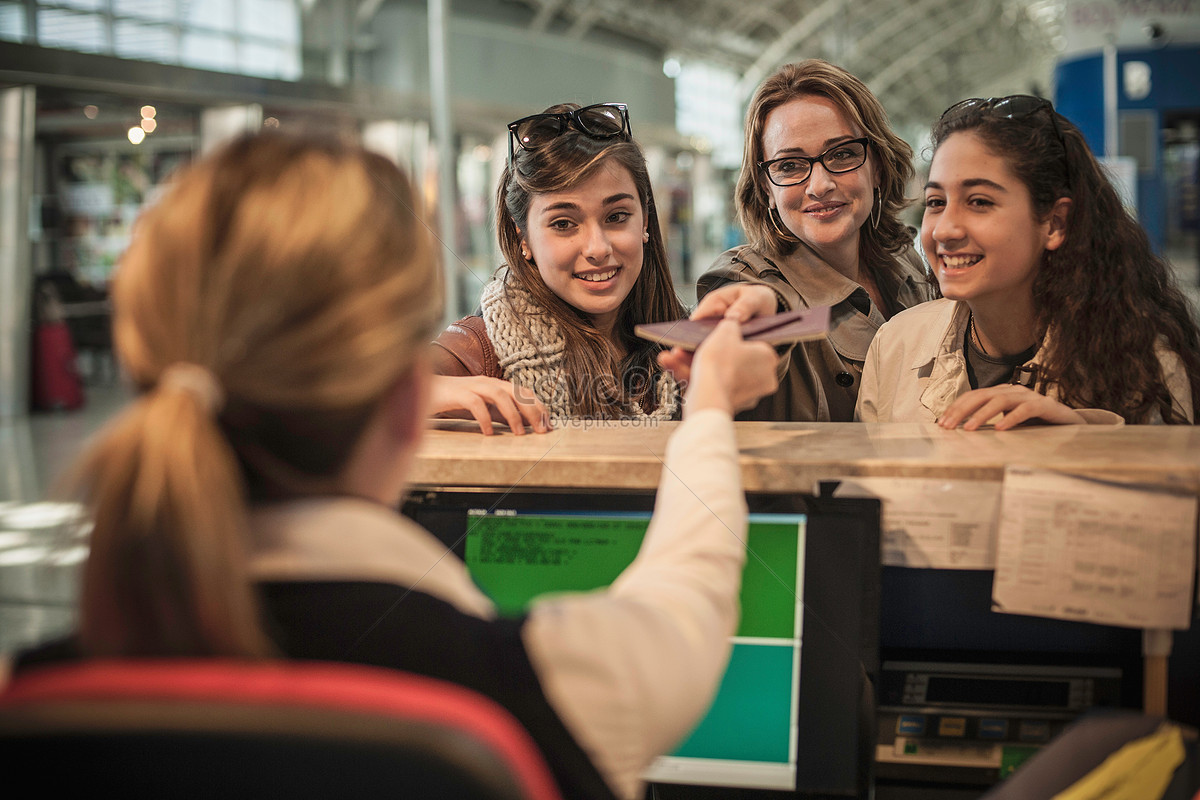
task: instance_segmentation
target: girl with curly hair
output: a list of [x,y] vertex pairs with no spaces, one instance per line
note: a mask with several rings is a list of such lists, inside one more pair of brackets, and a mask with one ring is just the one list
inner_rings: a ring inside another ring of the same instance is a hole
[[1152,252],[1146,235],[1126,209],[1078,129],[1042,98],[1019,96],[965,100],[948,109],[933,128],[933,155],[920,240],[945,298],[898,315],[879,331],[868,355],[857,415],[864,421],[938,421],[941,427],[974,429],[992,420],[1000,431],[1034,418],[1049,423],[1109,422],[1148,423],[1193,423],[1200,398],[1200,330],[1165,261]]

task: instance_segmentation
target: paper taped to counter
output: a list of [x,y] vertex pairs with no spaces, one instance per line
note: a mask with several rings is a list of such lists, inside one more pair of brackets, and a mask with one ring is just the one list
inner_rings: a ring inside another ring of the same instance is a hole
[[1185,629],[1189,627],[1195,564],[1197,498],[1190,493],[1130,485],[1024,467],[1009,467],[1006,472],[998,533],[997,558],[993,595],[993,610],[1129,627]]
[[995,564],[996,523],[998,519],[1002,484],[994,481],[901,478],[858,477],[843,480],[834,491],[834,497],[876,497],[882,500],[881,562],[887,566],[921,567],[951,569],[992,569]]

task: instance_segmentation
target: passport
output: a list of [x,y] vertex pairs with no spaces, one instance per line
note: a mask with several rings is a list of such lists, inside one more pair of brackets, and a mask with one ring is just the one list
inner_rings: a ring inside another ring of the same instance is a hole
[[[741,325],[742,338],[747,341],[763,341],[772,346],[776,346],[823,338],[828,333],[830,322],[830,306],[820,306],[754,318]],[[720,317],[696,320],[684,319],[667,322],[642,324],[635,326],[635,333],[640,337],[670,347],[679,347],[685,350],[695,350],[720,322]]]

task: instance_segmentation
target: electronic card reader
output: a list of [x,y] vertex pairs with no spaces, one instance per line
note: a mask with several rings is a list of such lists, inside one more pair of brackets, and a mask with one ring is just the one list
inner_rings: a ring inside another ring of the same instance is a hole
[[882,663],[876,764],[878,777],[990,784],[1004,777],[1083,712],[1095,706],[1120,706],[1122,672],[1119,668],[895,661]]

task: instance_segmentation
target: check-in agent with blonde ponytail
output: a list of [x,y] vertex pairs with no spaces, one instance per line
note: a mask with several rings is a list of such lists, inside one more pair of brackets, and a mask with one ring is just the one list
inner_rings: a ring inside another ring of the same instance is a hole
[[271,132],[239,139],[184,170],[140,221],[116,276],[113,294],[116,350],[139,395],[93,442],[72,473],[94,524],[76,635],[23,654],[18,671],[61,660],[106,657],[206,657],[312,659],[369,664],[420,673],[467,686],[502,703],[526,726],[543,751],[566,798],[641,797],[641,770],[680,741],[705,710],[725,668],[734,627],[747,521],[731,414],[774,388],[776,356],[766,344],[742,342],[736,324],[727,321],[690,359],[684,421],[670,441],[654,516],[641,553],[609,591],[537,602],[520,619],[503,619],[434,536],[395,512],[431,406],[427,346],[441,317],[433,242],[409,180],[392,162],[353,146]]

